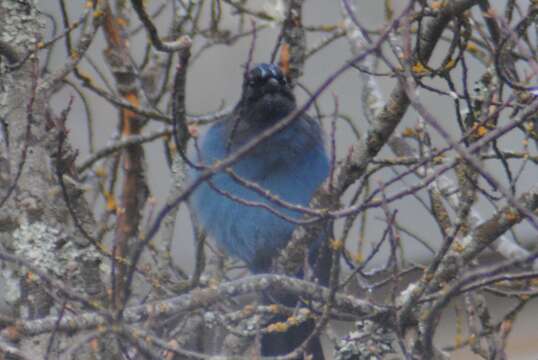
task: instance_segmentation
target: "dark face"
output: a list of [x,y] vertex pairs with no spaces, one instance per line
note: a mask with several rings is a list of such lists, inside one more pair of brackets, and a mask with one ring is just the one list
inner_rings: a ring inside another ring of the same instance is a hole
[[257,121],[275,121],[280,119],[290,113],[295,108],[295,99],[284,75],[278,66],[271,64],[259,64],[249,71],[245,79],[243,86],[243,93],[241,101],[241,105],[246,112],[247,119]]

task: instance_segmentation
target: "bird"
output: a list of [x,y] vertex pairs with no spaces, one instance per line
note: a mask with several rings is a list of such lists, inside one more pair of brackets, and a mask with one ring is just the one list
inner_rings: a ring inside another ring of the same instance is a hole
[[[233,178],[229,173],[222,171],[213,175],[210,180],[200,184],[191,195],[189,200],[190,208],[197,222],[225,253],[245,262],[251,272],[257,274],[270,272],[272,261],[287,244],[297,224],[289,219],[299,220],[304,216],[301,212],[276,203]],[[330,169],[330,161],[326,150],[323,130],[319,122],[302,112],[293,122],[258,144],[230,167],[237,176],[255,184],[282,200],[295,205],[308,206],[314,194],[328,176]],[[199,139],[196,153],[197,161],[207,166],[223,159],[273,126],[297,109],[297,102],[288,80],[282,70],[275,64],[262,63],[254,66],[244,75],[241,98],[229,116],[211,126]],[[287,353],[299,345],[313,329],[313,321],[307,321],[300,326],[292,327],[289,333],[268,335],[262,338],[262,355],[267,356]],[[327,239],[327,233],[322,231],[311,247],[309,254],[316,254]],[[308,346],[315,355],[313,359],[324,359],[318,338]],[[293,307],[299,300],[292,296],[278,295],[279,302]],[[189,178],[195,179],[201,169],[194,167],[189,172]],[[248,202],[269,205],[275,212],[259,206],[250,206]],[[295,275],[301,277],[302,273]]]

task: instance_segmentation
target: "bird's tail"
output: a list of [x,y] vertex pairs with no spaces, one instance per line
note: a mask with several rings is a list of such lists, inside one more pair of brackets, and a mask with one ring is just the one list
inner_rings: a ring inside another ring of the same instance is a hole
[[[315,322],[312,318],[296,326],[290,326],[288,330],[284,332],[274,332],[266,334],[262,337],[262,347],[261,352],[263,356],[270,356],[283,355],[292,351],[302,344],[312,333],[315,327]],[[332,259],[332,253],[329,248],[328,243],[329,238],[328,233],[328,228],[319,235],[318,240],[314,243],[309,252],[309,262],[312,268],[317,282],[321,285],[328,286]],[[302,301],[296,296],[289,294],[276,293],[274,291],[264,294],[264,303],[278,303],[293,308]],[[319,336],[315,336],[309,342],[306,349],[306,354],[310,355],[312,360],[323,360],[325,359],[321,342]],[[284,322],[288,319],[283,315],[277,315],[272,320],[273,323],[280,322]],[[302,278],[302,273],[296,276]]]
[[[315,323],[313,319],[309,319],[296,326],[291,326],[284,332],[272,332],[263,335],[261,342],[261,352],[263,356],[274,356],[286,354],[294,350],[304,342],[313,331],[315,327]],[[309,355],[314,360],[325,360],[319,336],[315,336],[308,343],[305,353]],[[271,319],[272,323],[280,322],[284,322],[288,319],[283,315],[278,315]],[[288,295],[288,299],[293,307],[297,303],[299,299]],[[286,305],[283,301],[279,301],[280,304]],[[274,299],[270,302],[275,303]]]

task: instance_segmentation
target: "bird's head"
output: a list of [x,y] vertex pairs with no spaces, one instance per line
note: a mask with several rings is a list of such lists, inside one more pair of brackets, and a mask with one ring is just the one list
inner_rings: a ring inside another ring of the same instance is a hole
[[267,64],[263,63],[255,66],[246,74],[243,85],[243,94],[239,105],[244,114],[249,121],[258,121],[269,122],[281,119],[295,109],[295,98],[284,74],[279,67],[273,64]]

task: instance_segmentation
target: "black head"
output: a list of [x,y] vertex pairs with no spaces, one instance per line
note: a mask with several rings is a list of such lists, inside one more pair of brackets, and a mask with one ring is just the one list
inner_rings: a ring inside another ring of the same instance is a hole
[[248,72],[244,80],[243,88],[243,92],[240,104],[243,112],[248,118],[253,117],[256,119],[264,121],[278,120],[291,112],[295,107],[295,98],[289,86],[285,76],[278,66],[271,64],[262,63],[255,66]]

